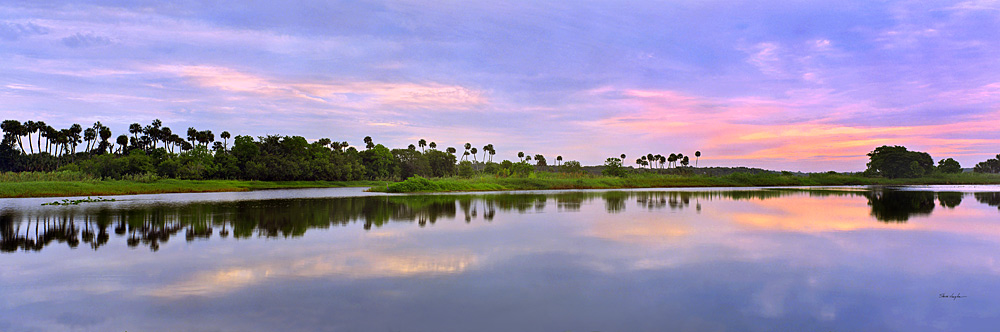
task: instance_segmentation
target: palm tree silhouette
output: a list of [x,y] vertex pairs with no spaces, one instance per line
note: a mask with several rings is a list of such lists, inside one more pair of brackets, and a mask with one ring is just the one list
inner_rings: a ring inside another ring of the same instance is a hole
[[127,135],[122,134],[117,137],[116,142],[116,143],[120,146],[118,150],[120,155],[123,152],[129,140]]
[[698,161],[701,155],[701,152],[700,151],[696,151],[695,153],[696,159],[696,167],[698,167]]
[[424,147],[427,145],[427,141],[424,139],[420,139],[418,142],[418,144],[422,151],[424,151]]

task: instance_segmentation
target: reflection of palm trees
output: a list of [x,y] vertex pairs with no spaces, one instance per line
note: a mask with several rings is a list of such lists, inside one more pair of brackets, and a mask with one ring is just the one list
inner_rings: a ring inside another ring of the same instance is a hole
[[[0,214],[0,231],[3,235],[3,251],[38,250],[50,244],[63,243],[70,245],[83,241],[95,249],[108,243],[112,231],[130,247],[144,246],[156,251],[174,236],[182,236],[189,241],[208,239],[215,233],[221,238],[231,235],[235,238],[266,237],[299,237],[310,229],[358,223],[367,230],[392,222],[403,222],[432,227],[438,220],[456,219],[460,215],[468,222],[481,215],[485,221],[493,221],[498,213],[523,213],[542,212],[553,201],[561,212],[581,210],[589,200],[603,199],[606,212],[613,213],[624,211],[629,201],[635,201],[638,207],[651,210],[672,209],[679,210],[688,208],[693,199],[722,197],[733,200],[760,200],[804,193],[790,190],[747,190],[743,191],[657,192],[638,191],[576,192],[537,194],[435,195],[327,198],[323,199],[246,201],[222,203],[197,203],[175,206],[152,206],[115,210],[86,210],[69,214],[48,210],[21,215]],[[932,192],[928,199],[933,209],[935,197],[946,205],[956,201],[945,193],[934,196]],[[809,195],[865,195],[857,192],[825,192],[809,192]],[[977,194],[977,200],[987,200],[987,196]]]

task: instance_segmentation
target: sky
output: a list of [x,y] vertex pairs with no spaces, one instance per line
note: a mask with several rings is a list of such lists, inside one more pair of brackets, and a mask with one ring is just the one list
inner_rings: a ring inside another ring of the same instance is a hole
[[0,3],[0,119],[39,120],[57,128],[100,121],[118,134],[126,132],[129,123],[147,124],[157,118],[177,133],[192,127],[241,135],[299,135],[311,140],[329,138],[362,147],[365,135],[390,147],[404,147],[422,138],[444,147],[494,144],[498,159],[516,159],[519,151],[594,165],[625,152],[628,166],[640,155],[702,152],[698,166],[745,166],[798,171],[863,171],[868,153],[880,145],[898,145],[930,153],[935,160],[954,158],[967,168],[1000,152],[1000,1],[512,1],[182,1],[33,1],[7,0]]

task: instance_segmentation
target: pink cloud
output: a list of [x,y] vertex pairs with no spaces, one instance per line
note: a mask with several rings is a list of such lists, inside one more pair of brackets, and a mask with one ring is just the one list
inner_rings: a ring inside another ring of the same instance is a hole
[[256,98],[287,99],[299,99],[345,107],[362,108],[390,108],[436,110],[467,109],[488,103],[481,91],[460,86],[435,83],[394,83],[363,81],[352,81],[334,82],[311,80],[288,81],[251,74],[224,67],[208,66],[162,65],[150,68],[149,71],[164,73],[184,78],[197,86],[250,95]]
[[[764,160],[769,161],[759,165],[797,165],[806,161],[813,162],[806,167],[830,167],[826,163],[819,165],[815,161],[826,161],[845,170],[863,170],[869,152],[875,147],[883,145],[904,145],[916,150],[930,152],[934,158],[988,156],[996,153],[987,150],[998,145],[1000,139],[984,138],[1000,128],[1000,112],[957,120],[953,122],[928,125],[898,126],[887,124],[880,126],[865,126],[841,124],[837,122],[848,114],[898,112],[899,110],[885,110],[846,100],[826,90],[797,90],[789,92],[785,98],[740,97],[714,98],[695,96],[673,91],[625,90],[620,94],[627,97],[620,102],[622,107],[634,110],[630,113],[579,123],[591,129],[627,133],[662,142],[688,141],[713,158],[743,163]],[[835,110],[826,114],[825,109]]]

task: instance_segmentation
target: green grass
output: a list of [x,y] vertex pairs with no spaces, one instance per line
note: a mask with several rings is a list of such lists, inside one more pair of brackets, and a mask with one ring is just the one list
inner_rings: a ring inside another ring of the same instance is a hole
[[971,173],[953,174],[937,174],[921,178],[903,179],[867,178],[859,175],[816,173],[803,176],[788,174],[760,173],[756,174],[736,173],[724,176],[637,174],[624,178],[584,175],[571,175],[556,173],[536,173],[526,178],[500,178],[493,176],[484,176],[469,178],[440,178],[428,179],[416,177],[401,182],[389,183],[382,181],[286,181],[282,182],[225,180],[185,180],[139,177],[129,180],[99,180],[81,173],[67,172],[48,173],[0,173],[0,198],[29,197],[100,196],[136,194],[219,192],[290,188],[363,187],[372,187],[372,191],[400,193],[423,192],[493,191],[524,190],[648,188],[683,187],[807,186],[870,185],[1000,184],[1000,175]]
[[640,174],[624,178],[580,175],[573,176],[549,173],[542,173],[526,178],[500,178],[492,176],[485,176],[470,178],[447,178],[427,179],[414,177],[402,182],[373,187],[371,191],[379,191],[396,193],[417,192],[493,191],[516,190],[583,189],[648,188],[671,187],[738,187],[761,186],[828,186],[851,185],[922,185],[961,184],[1000,184],[1000,175],[967,173],[959,174],[939,174],[920,178],[900,179],[869,178],[858,175],[817,173],[804,176],[788,174],[760,173],[756,174],[736,173],[724,176],[695,176],[648,174]]
[[24,181],[0,181],[0,198],[33,197],[97,196],[169,193],[222,192],[243,191],[263,189],[349,187],[369,187],[385,182],[359,181],[282,181],[278,182],[262,181],[216,180],[190,180],[162,179],[150,182],[146,182],[122,180],[90,180],[46,180]]

